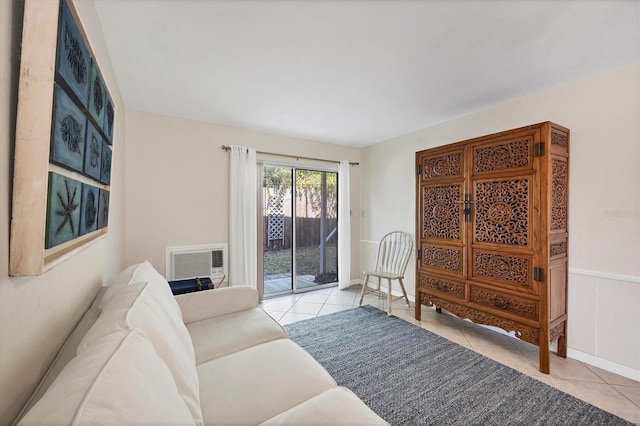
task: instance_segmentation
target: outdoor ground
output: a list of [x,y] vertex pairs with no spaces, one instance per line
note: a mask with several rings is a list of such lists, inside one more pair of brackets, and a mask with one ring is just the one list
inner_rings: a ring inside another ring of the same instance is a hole
[[[297,256],[296,261],[297,275],[311,275],[316,276],[319,272],[320,249],[318,245],[310,245],[312,246],[300,247],[297,248]],[[265,251],[264,256],[264,276],[285,273],[290,273],[292,270],[292,262],[291,249],[274,251]],[[336,244],[328,244],[326,247],[326,258],[327,272],[337,272]]]

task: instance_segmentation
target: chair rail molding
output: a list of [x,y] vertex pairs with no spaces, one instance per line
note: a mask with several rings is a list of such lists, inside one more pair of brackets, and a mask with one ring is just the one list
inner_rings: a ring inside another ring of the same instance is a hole
[[640,276],[625,275],[606,272],[596,271],[584,269],[576,268],[569,268],[568,272],[571,274],[584,276],[598,278],[627,282],[631,283],[640,284]]

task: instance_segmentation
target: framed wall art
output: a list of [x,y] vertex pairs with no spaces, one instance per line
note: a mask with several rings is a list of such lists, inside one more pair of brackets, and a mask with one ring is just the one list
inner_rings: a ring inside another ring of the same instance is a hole
[[106,185],[110,185],[111,175],[112,157],[112,153],[111,149],[107,143],[103,142],[102,148],[101,159],[101,168],[100,181]]
[[83,170],[86,175],[91,178],[99,181],[101,178],[101,167],[102,163],[101,161],[103,149],[103,140],[102,136],[95,128],[93,124],[89,123],[87,129],[85,154],[84,155],[84,161]]
[[113,99],[70,0],[25,0],[14,166],[9,274],[13,276],[39,275],[68,258],[108,232],[108,223],[115,113]]
[[106,136],[106,140],[109,145],[111,145],[113,136],[114,118],[114,107],[111,98],[107,96],[105,114],[104,125],[103,129]]
[[82,199],[80,209],[79,236],[87,234],[96,230],[97,228],[98,216],[99,188],[87,184],[83,184],[82,189]]
[[72,15],[67,4],[63,1],[60,6],[58,33],[57,38],[58,42],[56,52],[56,70],[58,81],[64,82],[70,90],[69,91],[74,94],[82,106],[86,106],[89,98],[89,86],[90,56],[84,40]]
[[109,191],[102,189],[101,188],[99,192],[98,211],[97,228],[100,229],[107,227],[108,223],[109,199]]
[[104,124],[105,111],[106,107],[106,98],[104,84],[97,67],[94,61],[92,61],[91,65],[89,97],[89,101],[88,108],[90,113],[93,118],[100,126],[102,128]]
[[87,118],[80,108],[60,86],[56,85],[54,90],[53,109],[53,122],[51,140],[51,154],[50,161],[68,169],[81,172],[83,168],[86,132],[87,128]]
[[82,183],[76,180],[51,172],[49,176],[46,229],[45,248],[49,248],[74,239],[79,236],[82,189]]

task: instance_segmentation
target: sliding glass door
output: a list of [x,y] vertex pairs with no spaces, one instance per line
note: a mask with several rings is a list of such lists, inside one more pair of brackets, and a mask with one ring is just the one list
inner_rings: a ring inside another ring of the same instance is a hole
[[262,194],[263,216],[263,242],[264,290],[265,296],[316,289],[321,286],[335,285],[337,281],[337,172],[305,169],[272,165],[265,165]]
[[293,191],[293,168],[265,165],[264,167],[262,204],[263,208],[263,243],[264,291],[265,296],[293,291],[293,222],[292,217],[294,192]]

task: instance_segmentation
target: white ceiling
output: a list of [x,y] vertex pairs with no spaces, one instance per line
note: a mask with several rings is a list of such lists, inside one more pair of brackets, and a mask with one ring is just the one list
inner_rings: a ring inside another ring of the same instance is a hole
[[125,106],[131,109],[352,146],[366,146],[462,115],[640,59],[640,4],[639,0],[519,1],[494,0],[372,1],[322,0],[314,1],[94,0]]

